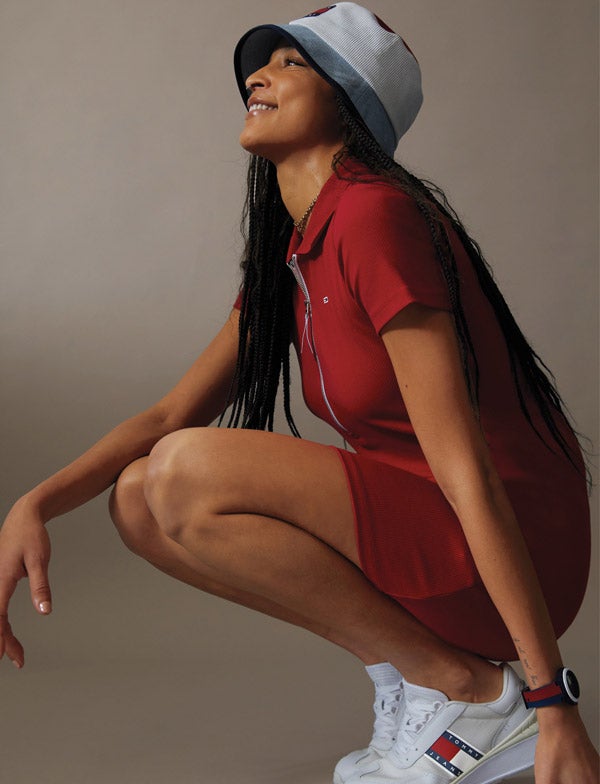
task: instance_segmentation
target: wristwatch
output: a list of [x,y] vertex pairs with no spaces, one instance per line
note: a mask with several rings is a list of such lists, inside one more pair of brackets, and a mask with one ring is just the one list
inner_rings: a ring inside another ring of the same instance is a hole
[[560,703],[564,703],[575,706],[578,702],[580,694],[580,689],[578,681],[573,671],[565,667],[560,667],[557,673],[554,681],[541,687],[535,689],[525,688],[522,692],[523,699],[527,708],[534,708],[547,706]]

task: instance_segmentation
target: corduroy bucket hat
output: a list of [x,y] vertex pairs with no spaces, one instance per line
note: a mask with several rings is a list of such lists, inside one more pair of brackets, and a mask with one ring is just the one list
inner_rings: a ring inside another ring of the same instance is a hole
[[393,156],[399,140],[412,124],[422,104],[421,75],[418,62],[402,38],[366,8],[351,2],[340,2],[315,11],[302,18],[281,25],[265,24],[250,29],[238,42],[234,55],[234,64],[237,82],[244,101],[249,97],[245,82],[252,73],[266,65],[276,44],[282,37],[288,40],[323,78],[343,93],[387,155]]

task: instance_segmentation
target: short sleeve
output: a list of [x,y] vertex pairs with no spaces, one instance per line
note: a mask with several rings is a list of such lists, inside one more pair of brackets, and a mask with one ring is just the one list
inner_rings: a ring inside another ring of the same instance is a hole
[[338,207],[335,222],[336,240],[339,250],[339,262],[352,295],[359,305],[365,310],[378,333],[390,319],[410,303],[417,302],[437,309],[452,310],[447,288],[427,224],[413,199],[403,192],[389,185],[372,183],[359,184],[347,189]]
[[240,290],[232,307],[237,310],[241,310],[242,304],[242,290]]

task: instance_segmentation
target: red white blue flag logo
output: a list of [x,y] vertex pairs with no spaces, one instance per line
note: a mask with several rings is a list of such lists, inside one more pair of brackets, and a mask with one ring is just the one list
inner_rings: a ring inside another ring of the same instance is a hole
[[461,775],[465,770],[469,770],[483,756],[482,752],[467,743],[458,736],[446,731],[438,739],[428,750],[426,755],[448,772],[457,777]]

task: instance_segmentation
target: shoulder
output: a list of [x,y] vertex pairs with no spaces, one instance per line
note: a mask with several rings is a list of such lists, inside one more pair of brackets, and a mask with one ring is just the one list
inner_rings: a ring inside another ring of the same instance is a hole
[[332,228],[338,241],[342,241],[347,237],[352,238],[385,234],[394,234],[428,230],[415,199],[399,188],[388,182],[364,180],[353,182],[345,189],[336,208]]
[[353,182],[344,190],[338,203],[331,225],[330,234],[335,246],[342,255],[371,254],[377,249],[384,254],[430,254],[434,250],[430,229],[414,198],[391,183],[365,180]]
[[382,208],[401,211],[410,209],[412,205],[416,206],[414,199],[399,187],[385,181],[364,179],[351,182],[342,195],[336,212],[342,215],[357,215],[365,213],[365,207],[372,208]]

